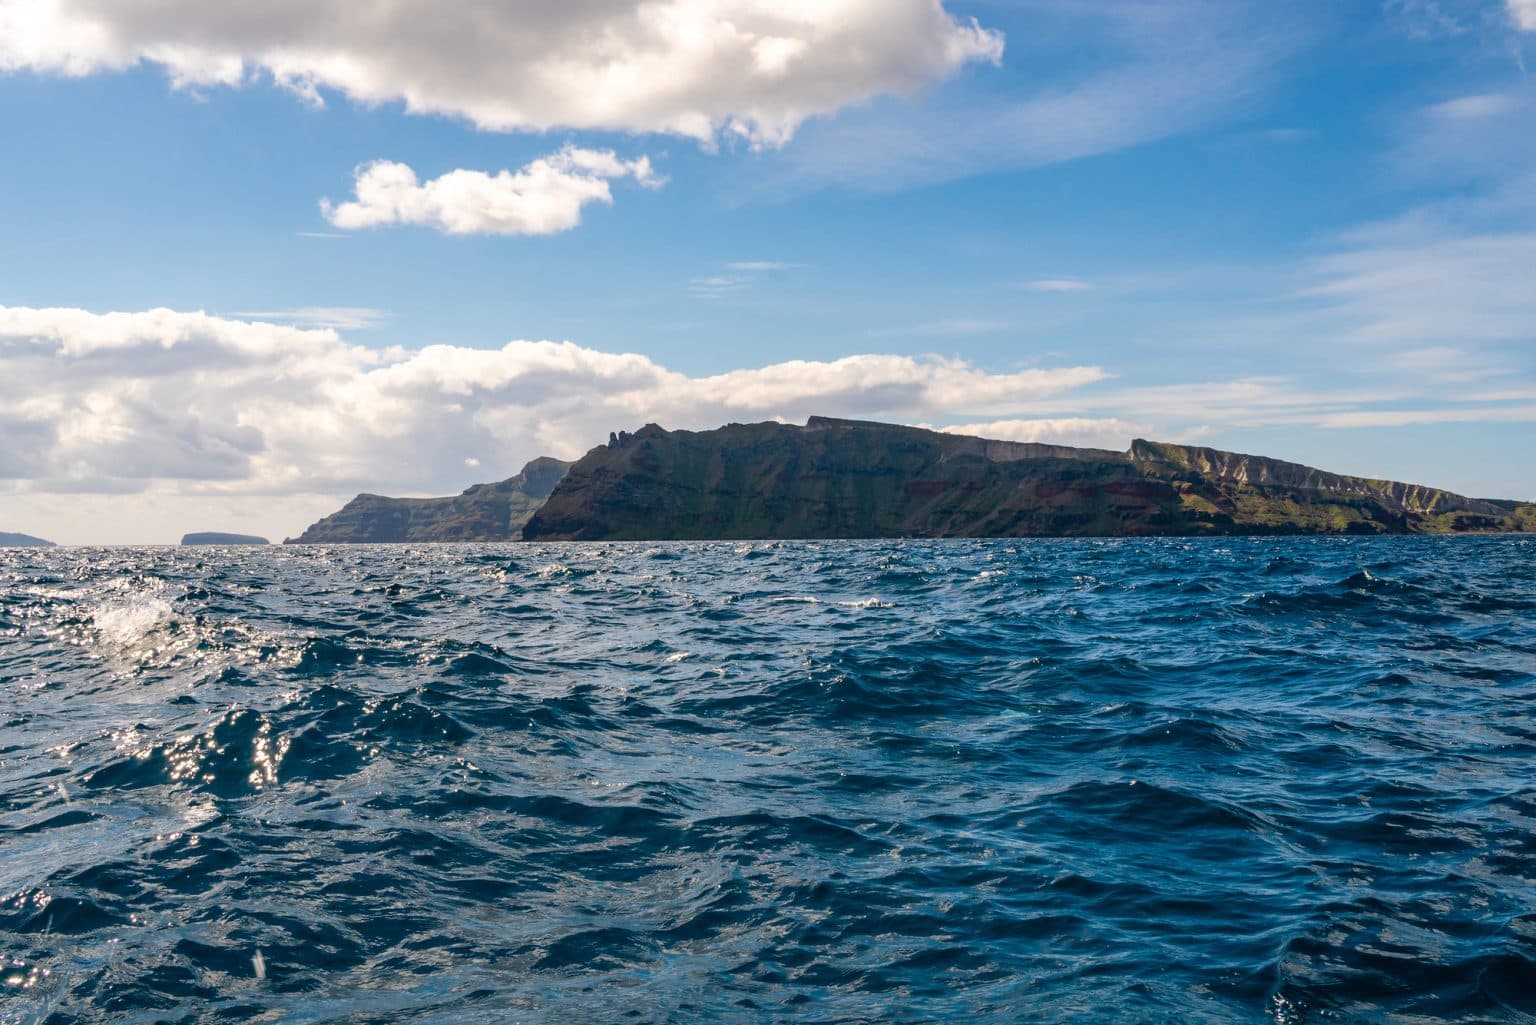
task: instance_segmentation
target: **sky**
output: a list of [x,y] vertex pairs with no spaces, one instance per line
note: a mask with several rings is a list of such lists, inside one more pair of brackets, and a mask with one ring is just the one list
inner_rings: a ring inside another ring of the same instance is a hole
[[1536,0],[379,0],[283,0],[234,6],[189,0],[0,0],[0,527],[70,543],[171,543],[193,529],[291,536],[359,492],[430,496],[509,476],[539,454],[574,459],[614,431],[831,415],[924,425],[997,437],[1123,448],[1135,437],[1208,445],[1492,497],[1536,496]]

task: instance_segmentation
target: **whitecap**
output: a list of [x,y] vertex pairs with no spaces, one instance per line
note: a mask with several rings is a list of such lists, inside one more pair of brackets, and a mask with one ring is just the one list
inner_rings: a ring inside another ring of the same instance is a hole
[[170,601],[158,596],[138,596],[127,601],[96,607],[90,614],[91,622],[100,638],[122,648],[132,648],[157,629],[171,620],[174,614]]

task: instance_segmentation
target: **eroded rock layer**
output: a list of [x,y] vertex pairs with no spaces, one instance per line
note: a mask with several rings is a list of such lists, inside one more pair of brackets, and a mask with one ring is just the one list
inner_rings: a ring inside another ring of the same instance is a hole
[[669,431],[650,424],[634,434],[619,434],[575,463],[523,530],[529,540],[950,537],[1437,533],[1536,530],[1536,506],[1469,498],[1427,487],[1332,474],[1288,462],[1200,448],[1136,441],[1127,452],[995,441],[909,427],[814,417],[804,427],[779,423],[735,424],[705,432]]

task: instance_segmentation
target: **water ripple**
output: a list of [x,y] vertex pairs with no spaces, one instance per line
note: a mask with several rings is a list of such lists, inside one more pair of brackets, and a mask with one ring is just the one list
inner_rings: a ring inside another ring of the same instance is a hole
[[922,1022],[1536,1022],[1536,542],[1525,538],[507,545],[354,548],[11,550],[0,558],[0,1022]]

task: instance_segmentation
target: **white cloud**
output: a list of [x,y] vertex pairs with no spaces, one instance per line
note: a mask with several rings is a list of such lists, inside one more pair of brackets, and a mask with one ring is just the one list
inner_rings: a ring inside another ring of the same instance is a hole
[[1330,414],[1319,419],[1318,426],[1335,429],[1344,429],[1466,423],[1536,423],[1536,405],[1528,404],[1523,406],[1426,407],[1378,410],[1359,410]]
[[749,277],[736,275],[711,275],[690,279],[686,289],[698,298],[709,299],[717,299],[741,290],[753,280]]
[[237,524],[268,536],[294,533],[356,492],[443,494],[510,475],[535,454],[575,457],[616,429],[633,429],[646,422],[699,430],[732,421],[802,420],[811,414],[958,425],[949,429],[998,437],[1123,449],[1133,434],[1173,441],[1234,428],[1350,428],[1432,423],[1534,423],[1536,392],[1472,350],[1433,344],[1384,354],[1375,373],[1318,387],[1284,376],[1109,386],[1107,372],[1091,365],[992,373],[961,360],[873,353],[823,361],[792,361],[694,377],[633,353],[600,352],[568,342],[514,341],[490,351],[447,345],[379,350],[352,344],[334,329],[304,328],[166,310],[97,314],[80,309],[0,308],[0,489],[10,528],[68,540],[166,541],[187,530]]
[[0,71],[24,69],[70,75],[125,69],[141,62],[161,66],[177,85],[243,85],[259,72],[316,105],[329,88],[366,104],[402,101],[409,112],[455,114],[489,130],[603,129],[681,134],[709,141],[723,130],[765,145],[783,142],[804,120],[883,94],[905,95],[951,76],[968,63],[1001,60],[1002,35],[949,14],[938,0],[503,0],[472,3],[408,0],[359,5],[351,0],[286,0],[257,4],[175,0],[0,0]]
[[1529,197],[1532,171],[1536,166],[1536,135],[1530,128],[1536,117],[1536,87],[1523,86],[1498,92],[1468,94],[1429,106],[1400,119],[1398,144],[1390,156],[1395,170],[1416,185],[1426,185],[1443,196],[1468,196],[1487,189],[1513,186],[1512,191]]
[[799,264],[773,261],[736,261],[725,264],[726,268],[735,273],[706,275],[690,279],[686,289],[698,299],[719,299],[747,288],[755,282],[758,274],[783,271],[803,266]]
[[423,183],[408,165],[382,160],[357,168],[353,200],[338,205],[322,199],[321,211],[333,226],[352,230],[399,224],[431,227],[448,234],[547,235],[569,230],[580,225],[583,207],[593,202],[612,204],[611,179],[632,178],[643,186],[655,188],[663,184],[646,157],[623,161],[613,153],[568,146],[555,153],[535,160],[514,173],[505,169],[494,175],[460,168]]
[[1536,266],[1536,232],[1458,234],[1448,229],[1421,230],[1415,227],[1391,226],[1355,235],[1349,247],[1316,262],[1313,271],[1321,281],[1307,293],[1326,300],[1352,323],[1344,337],[1352,341],[1419,345],[1536,341],[1536,290],[1531,289],[1531,267]]
[[1031,291],[1047,293],[1076,293],[1090,290],[1094,287],[1092,283],[1080,279],[1064,278],[1052,278],[1048,279],[1037,279],[1028,283],[1026,287]]
[[1518,373],[1508,362],[1464,346],[1443,345],[1401,350],[1380,358],[1380,366],[1389,373],[1421,380],[1438,382],[1443,385],[1479,383],[1492,379],[1509,378]]
[[670,426],[700,428],[740,419],[801,419],[816,413],[904,420],[971,414],[1007,414],[1106,377],[1090,366],[989,373],[962,361],[874,354],[823,361],[794,361],[694,378],[635,354],[605,353],[566,342],[514,341],[494,351],[447,346],[377,351],[347,343],[334,329],[306,329],[164,310],[100,315],[77,309],[0,308],[0,477],[22,482],[32,492],[79,493],[140,490],[174,481],[181,490],[217,495],[343,494],[358,490],[417,493],[454,491],[465,486],[466,452],[483,461],[477,479],[504,478],[535,454],[575,457],[615,429],[632,429],[652,419]]
[[1479,120],[1498,116],[1518,109],[1524,104],[1519,96],[1512,93],[1483,93],[1460,97],[1431,106],[1425,111],[1430,117],[1454,120]]
[[1021,419],[950,425],[940,428],[943,432],[1003,440],[1101,448],[1125,451],[1133,439],[1154,432],[1146,424],[1132,423],[1116,418],[1099,419],[1073,417],[1052,419]]
[[932,337],[968,336],[1000,333],[1010,330],[1012,326],[1008,322],[971,317],[955,317],[918,323],[901,327],[876,329],[866,332],[873,337],[919,336]]
[[879,102],[808,127],[794,147],[784,152],[777,175],[760,187],[768,192],[783,192],[835,183],[885,190],[956,180],[979,172],[1039,167],[1114,152],[1203,127],[1247,101],[1318,26],[1305,12],[1308,5],[1204,0],[1085,2],[1027,3],[1031,34],[1018,33],[1011,53],[1023,64],[1036,52],[1051,63],[1070,50],[1075,60],[1047,79],[1034,74],[1001,91],[944,90],[914,108]]
[[1536,290],[1532,289],[1531,267],[1536,265],[1536,135],[1529,130],[1536,113],[1536,89],[1524,86],[1504,92],[1470,94],[1415,111],[1401,123],[1401,143],[1392,155],[1396,171],[1417,186],[1428,186],[1435,195],[1389,219],[1360,225],[1332,239],[1329,253],[1309,261],[1302,269],[1307,295],[1332,317],[1330,337],[1341,341],[1375,343],[1372,359],[1394,346],[1442,357],[1447,365],[1425,378],[1471,373],[1479,367],[1508,364],[1510,373],[1530,372],[1530,359],[1511,359],[1520,347],[1536,342]]
[[1511,16],[1518,27],[1525,31],[1536,31],[1536,0],[1508,0],[1508,5]]
[[389,317],[389,311],[370,307],[323,307],[309,306],[286,310],[266,311],[240,311],[232,315],[241,319],[272,321],[307,328],[330,328],[338,330],[364,330],[376,327]]

